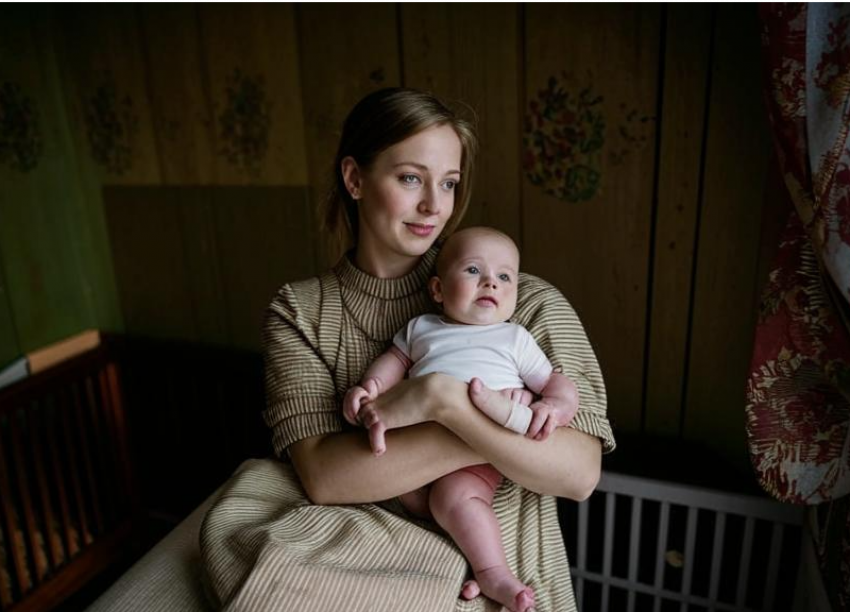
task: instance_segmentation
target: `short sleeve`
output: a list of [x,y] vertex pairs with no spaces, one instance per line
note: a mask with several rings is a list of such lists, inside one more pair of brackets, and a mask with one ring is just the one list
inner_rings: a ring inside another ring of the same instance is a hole
[[318,279],[282,287],[266,311],[263,334],[266,399],[265,422],[272,432],[272,441],[276,453],[281,456],[293,443],[312,436],[343,431],[344,427],[340,414],[340,408],[328,359],[318,351],[319,307],[321,300],[321,288]]
[[396,333],[393,339],[393,345],[409,359],[411,359],[411,350],[410,341],[411,335],[416,318],[411,320]]
[[598,437],[602,443],[604,452],[613,451],[616,445],[610,423],[607,417],[607,397],[603,377],[596,357],[583,326],[575,311],[558,289],[539,278],[521,273],[517,308],[511,321],[524,326],[531,334],[551,362],[555,371],[562,373],[574,382],[579,392],[579,409],[570,426],[585,433]]
[[516,326],[517,339],[516,358],[519,375],[530,390],[539,395],[547,383],[553,371],[552,364],[531,335],[524,327]]

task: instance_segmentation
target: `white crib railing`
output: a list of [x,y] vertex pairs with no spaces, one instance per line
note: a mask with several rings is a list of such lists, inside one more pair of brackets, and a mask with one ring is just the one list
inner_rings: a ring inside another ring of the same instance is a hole
[[561,519],[571,559],[573,583],[581,612],[776,612],[791,611],[800,556],[801,528],[806,509],[762,498],[613,473],[605,471],[596,492],[583,504],[562,503]]

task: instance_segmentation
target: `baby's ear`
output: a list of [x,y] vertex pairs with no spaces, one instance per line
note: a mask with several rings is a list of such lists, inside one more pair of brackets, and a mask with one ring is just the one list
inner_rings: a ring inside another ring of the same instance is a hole
[[432,298],[436,303],[441,304],[443,301],[441,282],[438,276],[433,276],[429,281],[429,288]]

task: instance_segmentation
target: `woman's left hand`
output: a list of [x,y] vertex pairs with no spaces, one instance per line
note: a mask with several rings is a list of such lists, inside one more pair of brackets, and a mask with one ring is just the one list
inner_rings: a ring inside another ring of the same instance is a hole
[[451,393],[457,393],[462,399],[466,394],[466,384],[450,376],[436,373],[402,381],[370,402],[360,408],[360,419],[363,426],[370,427],[379,422],[387,429],[394,429],[425,422],[439,420],[438,410],[442,399],[447,399]]

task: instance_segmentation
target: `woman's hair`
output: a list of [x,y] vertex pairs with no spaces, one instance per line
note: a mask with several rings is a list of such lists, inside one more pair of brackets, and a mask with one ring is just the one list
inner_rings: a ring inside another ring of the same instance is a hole
[[465,213],[470,199],[475,157],[478,145],[476,133],[472,123],[462,118],[437,98],[429,93],[407,88],[385,88],[369,94],[358,102],[345,120],[333,168],[333,179],[323,213],[323,225],[334,241],[339,254],[352,245],[356,245],[358,238],[358,216],[357,205],[346,189],[341,170],[341,161],[350,155],[362,170],[367,170],[382,151],[432,126],[451,125],[458,137],[462,146],[461,165],[461,179],[457,186],[454,209],[443,232],[448,235],[454,230]]

